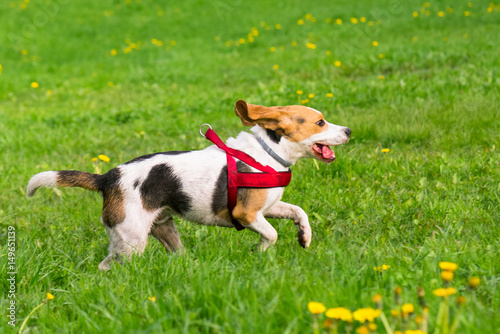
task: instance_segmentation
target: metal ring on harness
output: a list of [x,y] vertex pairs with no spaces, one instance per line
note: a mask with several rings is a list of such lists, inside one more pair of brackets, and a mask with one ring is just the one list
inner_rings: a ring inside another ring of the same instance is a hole
[[202,135],[204,138],[205,136],[206,135],[202,132],[202,128],[205,126],[208,126],[209,129],[212,129],[211,125],[207,123],[205,123],[201,125],[199,131],[201,136]]

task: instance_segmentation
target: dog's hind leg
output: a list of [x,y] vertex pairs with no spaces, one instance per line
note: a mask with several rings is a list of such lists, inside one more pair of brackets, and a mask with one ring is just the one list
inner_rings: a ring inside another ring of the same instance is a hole
[[154,223],[151,229],[151,234],[162,243],[168,253],[182,250],[182,245],[179,234],[176,228],[174,219],[170,215],[166,214],[162,214]]
[[135,254],[139,255],[143,253],[147,243],[148,235],[156,215],[153,213],[146,215],[127,215],[124,221],[113,226],[105,225],[110,241],[109,254],[99,265],[99,270],[109,270],[114,260],[120,263],[123,258],[130,258],[131,255]]

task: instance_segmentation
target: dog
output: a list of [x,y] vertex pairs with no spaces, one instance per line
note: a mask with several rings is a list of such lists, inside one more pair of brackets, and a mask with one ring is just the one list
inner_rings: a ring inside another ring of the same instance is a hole
[[[202,150],[194,151],[174,151],[145,155],[124,163],[102,175],[72,170],[50,171],[42,172],[32,177],[27,187],[27,196],[31,198],[39,187],[79,187],[98,192],[104,197],[101,221],[107,231],[110,241],[109,254],[99,265],[100,270],[109,270],[114,260],[120,262],[123,257],[128,258],[134,253],[142,254],[150,234],[160,241],[168,252],[182,251],[182,244],[172,216],[177,216],[198,224],[229,227],[233,227],[232,218],[247,229],[260,235],[259,249],[263,251],[277,241],[277,232],[265,218],[292,219],[298,228],[298,237],[300,245],[305,248],[309,247],[312,234],[307,214],[298,206],[280,201],[285,187],[261,188],[238,188],[235,208],[228,212],[228,170],[225,152],[213,145]],[[263,165],[267,165],[280,172],[288,171],[288,165],[292,165],[301,158],[314,158],[327,163],[333,162],[336,157],[330,146],[348,143],[352,131],[347,127],[335,125],[327,122],[321,112],[309,107],[299,105],[270,107],[248,104],[242,100],[237,100],[234,110],[244,126],[251,126],[252,133],[242,132],[235,138],[228,138],[227,146],[244,152]],[[237,172],[256,172],[256,170],[238,159]]]

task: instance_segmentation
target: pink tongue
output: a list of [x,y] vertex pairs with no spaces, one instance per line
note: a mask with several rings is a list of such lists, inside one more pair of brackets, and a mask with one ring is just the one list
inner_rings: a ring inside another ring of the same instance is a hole
[[327,159],[331,158],[335,155],[333,151],[328,146],[324,145],[321,149],[322,149],[322,156]]

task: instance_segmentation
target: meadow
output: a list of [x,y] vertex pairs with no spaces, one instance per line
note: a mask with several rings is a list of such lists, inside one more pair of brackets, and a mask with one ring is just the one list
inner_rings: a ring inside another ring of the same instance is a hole
[[[313,333],[313,319],[307,304],[313,300],[331,308],[341,306],[352,310],[375,306],[372,297],[381,294],[384,314],[397,329],[416,330],[424,307],[416,291],[421,287],[428,310],[429,333],[443,333],[436,324],[442,298],[432,292],[447,284],[457,289],[449,298],[451,320],[458,319],[456,333],[498,333],[500,326],[500,147],[500,56],[500,4],[496,1],[302,1],[170,1],[166,4],[148,0],[67,1],[63,0],[11,0],[0,3],[0,212],[1,234],[0,263],[2,283],[0,332],[33,333]],[[292,166],[293,177],[282,200],[301,206],[308,213],[313,231],[311,247],[304,251],[296,241],[296,228],[290,220],[271,220],[279,234],[277,244],[265,252],[251,251],[259,237],[249,231],[199,226],[178,219],[177,225],[187,252],[183,255],[166,254],[160,243],[151,238],[144,254],[102,273],[96,267],[107,254],[108,237],[100,221],[101,197],[82,189],[42,189],[30,200],[24,195],[30,176],[46,170],[74,169],[102,173],[137,156],[161,151],[203,149],[210,144],[197,133],[201,123],[210,123],[223,140],[247,129],[234,114],[234,103],[239,99],[268,106],[302,104],[321,110],[328,121],[352,128],[350,143],[334,148],[338,160],[328,165],[305,159]],[[443,284],[438,263],[445,261],[459,265],[451,282]],[[401,311],[401,303],[411,303],[416,311],[402,320],[389,314]],[[386,333],[379,317],[368,330],[374,333]],[[11,301],[15,300],[15,326],[8,324]],[[466,286],[471,276],[481,279],[474,291]],[[15,231],[15,250],[9,248],[9,229]],[[16,271],[13,299],[10,295],[12,270]],[[352,332],[361,332],[359,320],[352,322]],[[91,161],[100,154],[108,156],[110,161]],[[465,296],[464,305],[454,305],[459,296]],[[395,301],[394,292],[399,287],[401,292]]]

